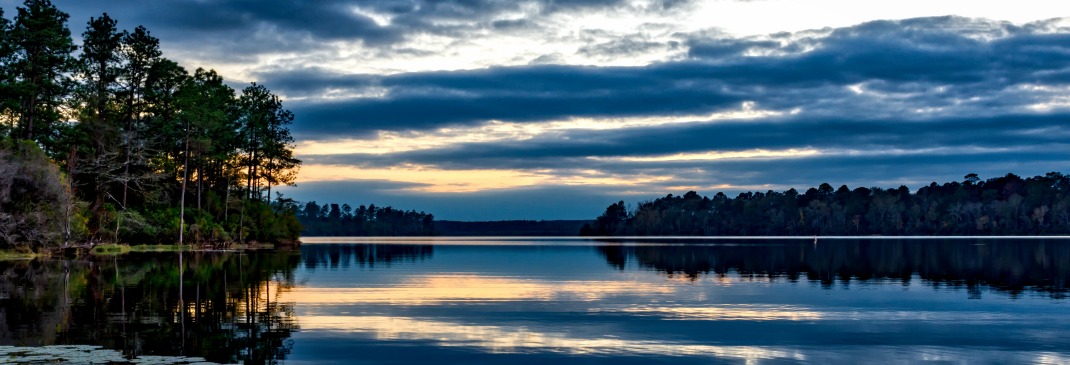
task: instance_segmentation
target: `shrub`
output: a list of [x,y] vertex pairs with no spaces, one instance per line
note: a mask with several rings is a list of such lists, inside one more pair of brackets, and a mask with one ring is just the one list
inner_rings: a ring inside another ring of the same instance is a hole
[[49,160],[43,151],[34,142],[5,138],[0,141],[0,246],[9,247],[28,247],[35,250],[56,246],[77,238],[78,233],[84,230],[84,219],[80,216],[67,179],[56,164]]

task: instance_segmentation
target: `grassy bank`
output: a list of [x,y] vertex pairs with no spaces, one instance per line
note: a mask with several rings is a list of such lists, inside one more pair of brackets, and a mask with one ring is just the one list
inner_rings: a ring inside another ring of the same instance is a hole
[[0,261],[5,260],[24,260],[33,259],[42,255],[26,250],[21,250],[15,249],[13,250],[0,250]]
[[185,252],[198,251],[231,250],[246,250],[273,249],[276,247],[271,244],[260,244],[256,243],[242,244],[235,243],[217,247],[212,247],[193,245],[175,245],[171,244],[149,245],[104,244],[94,246],[90,252],[91,254],[100,256],[115,255],[120,255],[133,252],[177,252],[181,251]]

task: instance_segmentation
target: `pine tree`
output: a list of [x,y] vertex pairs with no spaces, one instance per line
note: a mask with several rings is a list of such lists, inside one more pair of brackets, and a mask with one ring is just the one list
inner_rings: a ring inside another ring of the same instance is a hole
[[18,8],[13,27],[10,33],[11,41],[14,48],[14,60],[9,64],[15,78],[13,94],[18,101],[17,112],[17,137],[47,143],[55,123],[63,119],[59,109],[70,93],[72,85],[70,77],[76,63],[71,54],[76,48],[73,43],[70,32],[66,25],[69,15],[59,10],[49,0],[26,0],[23,7]]

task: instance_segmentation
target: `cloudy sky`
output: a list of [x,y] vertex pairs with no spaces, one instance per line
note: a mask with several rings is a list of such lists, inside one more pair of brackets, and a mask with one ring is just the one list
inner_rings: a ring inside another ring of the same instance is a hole
[[[142,24],[161,40],[166,55],[188,68],[216,68],[237,87],[256,80],[280,95],[296,116],[293,128],[303,166],[297,186],[284,191],[301,201],[388,205],[431,212],[440,220],[591,219],[617,199],[633,202],[695,190],[705,195],[811,187],[824,182],[850,186],[912,187],[954,180],[974,171],[984,178],[1010,173],[1033,175],[1070,169],[1070,17],[1070,2],[1063,0],[972,1],[960,0],[418,0],[55,1],[71,15],[72,33],[80,34],[89,18],[108,11],[126,30]],[[18,2],[0,0],[8,15]]]

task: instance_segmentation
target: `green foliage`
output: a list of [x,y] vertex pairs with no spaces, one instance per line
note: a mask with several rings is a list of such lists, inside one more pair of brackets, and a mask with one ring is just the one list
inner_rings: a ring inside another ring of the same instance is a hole
[[160,228],[152,223],[149,219],[136,210],[127,210],[119,212],[115,225],[119,228],[117,241],[128,242],[137,242],[150,243],[161,242],[156,240],[161,232]]
[[712,236],[755,235],[1021,235],[1070,234],[1070,177],[1053,171],[1045,175],[1024,179],[1013,174],[982,181],[974,174],[967,174],[964,181],[939,185],[934,182],[912,194],[904,185],[896,189],[832,187],[826,183],[800,194],[793,189],[783,192],[744,192],[733,199],[719,193],[712,198],[700,196],[693,191],[679,197],[671,195],[641,204],[629,212],[622,202],[612,205],[593,223],[582,230],[581,235],[708,235]]
[[151,226],[156,228],[150,235],[123,237],[123,242],[146,243],[164,243],[177,242],[179,221],[179,216],[177,207],[157,207],[146,212],[145,217]]
[[297,242],[301,233],[301,226],[296,217],[292,212],[281,214],[276,213],[268,204],[258,200],[250,200],[245,203],[246,225],[244,231],[246,235],[244,241],[271,242],[291,244]]

